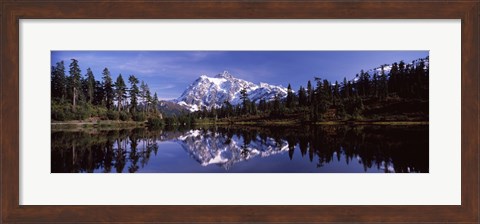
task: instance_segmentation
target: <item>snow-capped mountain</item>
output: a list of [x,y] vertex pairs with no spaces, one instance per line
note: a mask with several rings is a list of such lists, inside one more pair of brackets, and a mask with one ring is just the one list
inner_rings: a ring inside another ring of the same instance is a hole
[[[392,69],[392,64],[383,64],[385,65],[381,66],[364,71],[365,73],[369,73],[370,75],[371,76],[376,73],[378,75],[382,74],[382,68],[384,74],[389,75]],[[412,61],[412,63],[405,63],[405,66],[418,66],[418,65],[422,60],[424,63],[424,69],[427,69],[429,65],[429,59],[428,57],[426,58],[420,58]],[[353,79],[352,78],[352,82],[356,82],[360,79],[359,78],[358,76]]]
[[225,170],[229,170],[235,163],[246,161],[255,157],[266,157],[287,152],[289,150],[287,141],[283,140],[279,143],[272,138],[267,138],[264,143],[258,136],[246,145],[243,138],[236,136],[229,138],[226,136],[215,132],[203,130],[191,130],[176,138],[176,140],[189,155],[203,166],[216,165],[223,167]]
[[173,101],[191,111],[197,111],[203,108],[219,108],[227,101],[234,105],[240,104],[242,101],[240,98],[240,90],[245,89],[250,100],[257,103],[262,99],[268,101],[273,100],[277,95],[281,99],[287,97],[287,88],[280,86],[270,85],[266,83],[261,83],[258,85],[251,82],[236,78],[226,71],[221,74],[219,74],[214,77],[210,77],[203,75],[196,80],[185,90],[181,96]]

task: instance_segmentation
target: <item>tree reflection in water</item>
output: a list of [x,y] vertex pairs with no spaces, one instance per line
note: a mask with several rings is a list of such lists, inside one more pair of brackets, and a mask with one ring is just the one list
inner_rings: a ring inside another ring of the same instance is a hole
[[[149,160],[158,158],[159,146],[162,142],[176,142],[194,159],[199,163],[198,167],[218,165],[227,171],[238,163],[256,158],[262,159],[274,155],[281,155],[288,156],[289,161],[302,160],[316,167],[317,172],[322,172],[323,167],[333,162],[341,162],[343,166],[349,166],[352,162],[361,163],[364,172],[370,169],[376,169],[385,172],[429,172],[429,154],[428,125],[408,126],[375,126],[369,125],[355,126],[327,125],[325,126],[265,127],[237,126],[224,126],[197,128],[181,130],[170,128],[171,129],[150,130],[145,128],[117,130],[97,130],[81,132],[69,131],[53,131],[51,136],[52,140],[52,159],[51,168],[53,173],[102,172],[128,172],[133,173],[138,172],[149,165]],[[312,171],[296,170],[300,173]],[[254,166],[250,172],[255,172]]]

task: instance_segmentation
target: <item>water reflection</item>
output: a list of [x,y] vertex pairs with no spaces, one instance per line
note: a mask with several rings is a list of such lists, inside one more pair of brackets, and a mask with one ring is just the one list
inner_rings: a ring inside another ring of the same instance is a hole
[[52,132],[52,173],[87,172],[131,172],[247,172],[404,172],[428,172],[429,163],[428,142],[428,126],[330,126],[272,127],[213,127],[182,130],[169,129],[153,130],[144,129],[106,130],[95,130],[87,132],[59,131]]

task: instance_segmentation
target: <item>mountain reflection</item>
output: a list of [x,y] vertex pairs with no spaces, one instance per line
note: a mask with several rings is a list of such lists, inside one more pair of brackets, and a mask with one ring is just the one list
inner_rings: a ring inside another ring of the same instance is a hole
[[[208,172],[235,172],[235,168],[240,167],[247,172],[281,172],[287,168],[288,172],[371,172],[429,172],[428,126],[351,126],[329,125],[325,126],[269,127],[234,126],[199,128],[187,130],[171,129],[151,130],[147,129],[97,130],[79,132],[73,131],[52,131],[52,173],[89,172],[131,172],[184,172],[186,166],[192,166],[189,172],[209,168]],[[186,154],[198,165],[189,165],[178,162],[170,163],[168,169],[162,167],[167,165],[159,162],[168,157],[173,160]],[[264,167],[272,161],[284,161],[276,168],[258,171],[257,167]],[[178,153],[179,150],[172,150],[177,154],[171,155],[165,151],[171,148],[183,148],[184,152]],[[301,163],[309,169],[294,167],[292,162]],[[219,169],[210,170],[213,166]],[[359,168],[351,169],[354,165]],[[334,167],[327,170],[328,166]]]
[[240,133],[229,132],[228,129],[218,129],[216,130],[200,130],[190,131],[183,135],[177,138],[177,142],[197,161],[203,166],[214,164],[224,167],[227,171],[235,163],[247,160],[258,156],[265,157],[288,150],[288,144],[285,140],[269,138],[264,135],[261,137],[254,133],[253,135],[247,131]]

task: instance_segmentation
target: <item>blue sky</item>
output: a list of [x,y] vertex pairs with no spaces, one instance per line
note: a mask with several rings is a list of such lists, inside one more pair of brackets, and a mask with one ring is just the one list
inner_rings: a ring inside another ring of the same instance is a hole
[[381,65],[401,61],[410,62],[415,59],[428,56],[429,51],[51,51],[51,66],[62,60],[64,60],[68,75],[68,66],[73,58],[78,60],[83,75],[85,75],[87,68],[91,68],[97,80],[101,79],[102,72],[105,67],[109,69],[114,80],[121,74],[125,80],[132,74],[149,85],[152,93],[156,91],[160,99],[171,99],[179,97],[190,84],[201,75],[207,75],[212,77],[226,70],[236,77],[256,83],[265,82],[270,84],[286,86],[290,83],[295,91],[301,86],[305,87],[308,80],[318,77],[334,82],[335,80],[342,81],[344,77],[351,80],[362,69],[367,70]]

